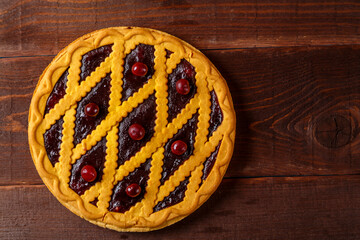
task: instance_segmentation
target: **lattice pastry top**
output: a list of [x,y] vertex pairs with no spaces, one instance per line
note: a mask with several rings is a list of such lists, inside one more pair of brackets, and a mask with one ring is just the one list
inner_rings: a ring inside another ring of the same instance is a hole
[[76,214],[97,225],[121,231],[149,231],[165,227],[187,216],[205,202],[219,185],[231,158],[235,136],[235,115],[231,98],[226,82],[207,58],[192,46],[168,34],[150,29],[126,27],[119,27],[100,30],[81,37],[60,52],[42,74],[32,99],[29,116],[29,140],[32,157],[40,176],[49,189],[63,205]]

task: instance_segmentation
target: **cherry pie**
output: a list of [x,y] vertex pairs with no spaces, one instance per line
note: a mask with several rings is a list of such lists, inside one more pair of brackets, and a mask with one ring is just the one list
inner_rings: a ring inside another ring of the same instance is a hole
[[168,34],[155,30],[131,27],[120,27],[99,30],[79,38],[60,52],[46,69],[40,78],[32,99],[29,116],[29,140],[31,153],[36,167],[45,184],[61,203],[76,214],[97,225],[121,231],[149,231],[165,227],[184,218],[206,201],[219,185],[231,158],[235,136],[235,115],[231,98],[226,82],[207,58],[192,46]]

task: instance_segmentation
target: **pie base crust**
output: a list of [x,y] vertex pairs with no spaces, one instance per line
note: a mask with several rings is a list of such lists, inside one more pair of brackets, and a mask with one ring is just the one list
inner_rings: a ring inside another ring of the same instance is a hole
[[[29,112],[29,122],[28,135],[31,154],[38,173],[52,194],[67,208],[77,215],[99,226],[123,232],[142,232],[156,230],[172,224],[189,215],[204,203],[218,187],[224,175],[232,156],[235,137],[235,114],[231,97],[227,84],[213,64],[199,51],[187,43],[171,35],[151,29],[132,27],[115,27],[96,31],[81,37],[70,44],[60,52],[43,72],[34,92]],[[150,94],[156,92],[157,115],[154,138],[133,157],[120,167],[116,166],[117,131],[115,125]],[[109,113],[104,121],[77,146],[72,146],[72,141],[76,104],[111,69],[113,79],[117,79],[118,84],[112,84],[111,88]],[[162,144],[159,139],[170,138],[198,109],[199,120],[194,152],[164,184],[160,186],[162,148],[156,147]],[[140,43],[155,45],[155,72],[153,77],[125,103],[121,103],[121,72],[125,56]],[[103,179],[80,196],[70,189],[68,184],[70,174],[71,164],[100,140],[102,135],[106,135],[108,142],[107,154]],[[144,199],[124,213],[111,212],[107,210],[112,190],[105,187],[107,183],[114,185],[146,159],[150,155],[153,159]],[[166,77],[183,58],[195,66],[197,91],[194,97],[170,124],[166,122]],[[62,116],[64,116],[63,135],[60,153],[60,160],[53,168],[45,151],[43,133]],[[114,44],[110,56],[84,81],[78,84],[82,55],[92,50],[108,44]],[[70,65],[66,94],[55,107],[44,116],[46,102],[56,82]],[[190,174],[189,183],[182,202],[154,213],[153,207],[171,192]],[[209,126],[210,100],[209,93],[213,89],[216,93],[224,120],[208,140],[207,131]],[[214,150],[221,143],[215,163],[209,175],[201,184],[203,162]],[[99,203],[95,206],[89,203],[99,196]],[[170,58],[165,58],[165,49],[172,51]]]

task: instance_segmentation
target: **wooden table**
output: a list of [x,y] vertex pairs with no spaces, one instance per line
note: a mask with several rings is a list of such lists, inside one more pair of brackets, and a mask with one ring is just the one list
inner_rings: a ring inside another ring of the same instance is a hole
[[[354,239],[360,236],[360,3],[355,0],[343,2],[306,0],[302,1],[274,1],[266,0],[248,1],[216,0],[192,1],[89,1],[1,0],[0,6],[0,239],[241,239]],[[112,26],[125,26],[129,25],[155,28],[179,37],[200,49],[212,60],[228,82],[233,98],[237,115],[237,133],[234,154],[225,178],[217,191],[201,208],[181,222],[162,230],[149,233],[120,233],[95,226],[81,219],[63,207],[44,186],[35,169],[29,151],[27,137],[27,122],[29,103],[38,78],[57,52],[78,37],[94,30]]]

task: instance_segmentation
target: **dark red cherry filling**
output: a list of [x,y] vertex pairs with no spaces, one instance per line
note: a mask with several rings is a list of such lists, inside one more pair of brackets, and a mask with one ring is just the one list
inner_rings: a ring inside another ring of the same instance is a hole
[[99,202],[98,197],[97,197],[92,201],[90,201],[91,204],[95,206],[97,206],[98,200]]
[[169,207],[181,202],[184,199],[186,190],[187,190],[187,186],[189,182],[189,177],[188,177],[183,181],[166,197],[161,201],[157,203],[153,210],[156,212],[168,207]]
[[[168,115],[168,122],[171,122],[181,111],[184,107],[188,104],[195,94],[197,90],[195,83],[196,82],[195,77],[195,68],[187,61],[184,59],[180,61],[180,62],[168,77],[168,108],[169,106]],[[184,82],[185,79],[188,83]]]
[[181,79],[176,82],[176,90],[179,94],[183,95],[187,95],[190,91],[190,87],[189,82],[185,79]]
[[[156,117],[156,111],[155,94],[151,94],[144,102],[140,104],[130,112],[128,116],[122,120],[119,124],[118,131],[119,129],[118,136],[119,136],[118,143],[118,166],[120,166],[130,159],[133,156],[153,137],[154,133],[154,129]],[[139,140],[135,140],[130,136],[129,131],[129,127],[135,123],[141,125],[145,129],[143,138]]]
[[81,172],[81,176],[84,180],[88,182],[92,182],[96,179],[97,175],[97,173],[94,167],[90,165],[84,165],[86,166],[82,167]]
[[[88,94],[79,101],[76,111],[75,130],[74,128],[75,133],[73,142],[75,146],[78,144],[100,124],[102,120],[106,118],[108,111],[110,95],[111,83],[111,73],[108,73]],[[89,112],[86,111],[89,110]]]
[[218,127],[219,126],[221,125],[223,118],[222,110],[221,109],[218,100],[217,96],[214,90],[210,92],[211,100],[211,111],[209,124],[210,124],[209,128],[208,137],[209,138]]
[[109,204],[109,211],[118,212],[124,213],[137,203],[141,201],[144,197],[151,166],[151,157],[142,164],[132,172],[130,173],[114,186],[112,195],[111,200]]
[[63,98],[66,92],[66,88],[68,73],[68,68],[61,76],[57,82],[56,83],[50,95],[49,95],[45,109],[45,111],[44,115],[48,113],[60,100],[62,98]]
[[187,149],[187,144],[184,142],[180,140],[177,140],[176,142],[175,140],[171,146],[171,150],[173,154],[174,153],[176,155],[181,155],[185,153]]
[[[123,88],[122,97],[121,101],[125,101],[135,92],[139,90],[152,76],[154,72],[154,58],[155,58],[154,54],[155,48],[151,45],[139,44],[126,56],[124,61],[123,82]],[[144,75],[144,70],[145,66],[148,69]],[[135,74],[133,71],[134,66],[136,68]],[[139,64],[146,65],[142,67]]]
[[214,152],[212,152],[208,158],[205,161],[203,165],[204,165],[202,179],[204,181],[210,173],[214,165],[217,158],[217,157],[221,143],[221,141],[216,148]]
[[194,78],[195,76],[195,68],[187,61],[185,61],[183,65],[183,70],[187,78]]
[[50,161],[53,166],[59,161],[61,144],[62,140],[62,134],[63,126],[64,120],[63,122],[63,117],[62,117],[54,123],[44,134],[43,136],[44,138],[45,147],[48,157]]
[[141,192],[141,188],[138,184],[134,183],[132,184],[131,184],[127,186],[125,192],[126,190],[126,194],[130,197],[134,198],[138,196]]
[[[155,94],[152,94],[119,123],[118,167],[136,154],[153,136],[156,117],[156,102]],[[75,124],[74,145],[78,144],[106,117],[107,113],[111,82],[111,73],[108,73],[78,104]],[[81,195],[102,178],[104,166],[106,159],[106,136],[72,165],[69,185],[77,194]],[[140,44],[124,58],[124,69],[122,101],[126,100],[152,77],[154,70],[154,46]],[[193,153],[194,143],[196,135],[198,112],[165,144],[163,170],[161,180],[162,185]],[[168,77],[168,91],[169,123],[181,111],[195,94],[197,90],[195,82],[195,68],[187,61],[183,59]],[[151,158],[131,173],[115,186],[109,207],[109,211],[125,212],[137,203],[143,199],[151,166]],[[44,137],[45,148],[50,160],[53,165],[58,161],[60,148],[62,140],[62,131],[63,119],[61,118],[45,132]],[[81,81],[85,80],[111,53],[111,44],[89,52],[83,56],[81,70]],[[157,211],[183,201],[188,182],[188,177],[171,193],[162,201],[157,204],[153,211]],[[45,115],[65,94],[68,71],[65,71],[56,84],[48,99],[45,109]],[[223,117],[216,94],[212,90],[211,95],[211,109],[209,133],[209,138],[222,121]],[[208,176],[215,163],[219,146],[204,163],[203,180]],[[170,57],[172,51],[166,51],[166,58]],[[92,204],[96,205],[98,199],[95,199]]]
[[98,182],[102,180],[103,170],[105,166],[104,164],[106,160],[106,137],[103,137],[99,142],[78,159],[72,166],[70,180],[69,184],[70,188],[78,194],[81,195],[92,186]]
[[88,77],[92,72],[96,70],[97,66],[98,68],[102,62],[111,54],[112,50],[112,44],[110,45],[106,45],[99,48],[93,50],[87,53],[82,57],[82,61],[80,79],[79,83],[80,83]]
[[147,66],[146,65],[146,64],[139,62],[135,62],[137,63],[133,64],[132,69],[131,69],[133,74],[137,76],[145,76],[147,74],[148,70]]
[[166,58],[170,58],[170,57],[173,52],[167,49],[166,50]]
[[90,103],[85,106],[84,111],[87,116],[93,117],[97,116],[97,115],[99,112],[99,108],[97,104],[93,103]]
[[[164,147],[164,155],[162,177],[160,181],[162,185],[179,167],[181,165],[192,155],[193,152],[199,113],[195,113],[181,129],[174,135],[172,139],[168,140]],[[176,155],[173,151],[173,146],[175,147],[175,151],[178,151]]]
[[132,124],[129,128],[128,132],[130,137],[134,140],[139,140],[143,139],[143,138],[145,135],[145,130],[140,124],[134,123],[136,124]]

